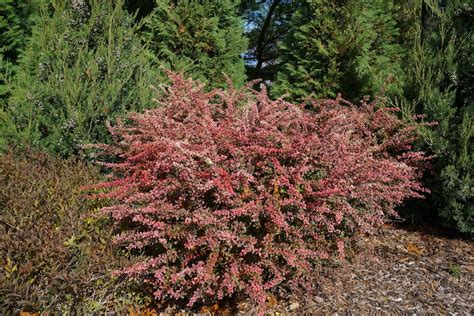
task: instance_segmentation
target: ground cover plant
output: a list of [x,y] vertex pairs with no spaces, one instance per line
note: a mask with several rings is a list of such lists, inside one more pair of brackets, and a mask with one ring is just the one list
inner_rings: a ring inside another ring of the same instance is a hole
[[157,301],[184,303],[191,307],[245,294],[263,309],[267,295],[280,286],[311,288],[311,276],[323,260],[344,260],[345,241],[356,232],[368,232],[390,215],[396,216],[394,208],[407,198],[420,197],[425,190],[418,181],[427,158],[420,152],[410,152],[416,129],[403,123],[393,112],[398,109],[385,108],[376,102],[355,106],[339,97],[334,100],[309,100],[304,105],[292,104],[281,99],[271,100],[263,86],[261,92],[249,88],[253,83],[242,89],[213,90],[208,93],[202,84],[170,72],[171,86],[160,86],[156,109],[129,115],[127,122],[119,121],[109,128],[116,142],[112,145],[90,145],[100,150],[103,165],[112,171],[109,179],[87,188],[109,190],[96,196],[114,200],[102,211],[111,215],[120,232],[114,240],[117,244],[145,255],[146,259],[117,273],[152,287]]
[[130,304],[131,295],[123,294],[125,283],[112,277],[111,272],[130,263],[125,256],[114,256],[114,250],[109,247],[112,231],[107,218],[95,216],[97,209],[105,203],[91,200],[79,189],[84,185],[100,179],[97,169],[78,161],[65,161],[42,152],[31,150],[20,150],[17,147],[0,156],[0,314],[9,315],[23,311],[60,313],[64,312],[82,314],[97,313],[106,309],[112,304],[117,308],[122,304]]

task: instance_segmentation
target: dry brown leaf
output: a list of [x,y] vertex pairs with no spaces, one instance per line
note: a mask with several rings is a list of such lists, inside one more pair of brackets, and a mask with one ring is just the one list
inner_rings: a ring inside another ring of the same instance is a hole
[[232,315],[231,312],[232,311],[228,308],[222,308],[218,311],[217,315],[222,316],[228,316]]
[[277,305],[278,301],[277,300],[273,294],[269,294],[267,297],[267,306],[271,308]]
[[219,311],[219,306],[217,303],[211,306],[205,306],[201,307],[201,313],[214,313],[218,311]]
[[423,254],[423,249],[419,247],[415,244],[412,242],[408,242],[406,246],[407,251],[412,254],[419,256]]
[[143,312],[142,315],[145,316],[157,316],[158,314],[156,310],[150,308],[146,308]]
[[138,316],[142,315],[140,313],[140,309],[134,306],[129,306],[128,308],[127,306],[128,314],[130,316]]
[[130,316],[157,316],[158,314],[159,313],[155,310],[151,308],[145,308],[141,309],[140,307],[134,306],[129,306],[128,308],[127,306],[128,314]]
[[248,186],[246,184],[243,189],[243,197],[244,199],[252,196],[252,192]]

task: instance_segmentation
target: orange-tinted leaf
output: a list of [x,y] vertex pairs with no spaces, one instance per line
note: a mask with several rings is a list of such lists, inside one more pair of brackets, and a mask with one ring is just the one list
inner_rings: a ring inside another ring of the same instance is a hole
[[146,308],[143,312],[142,315],[145,316],[157,316],[158,314],[159,313],[155,310],[150,308]]
[[418,255],[418,256],[423,254],[423,249],[419,247],[415,244],[411,242],[408,242],[406,248],[408,252],[413,254]]
[[130,306],[126,309],[128,310],[128,315],[131,316],[141,316],[141,313],[140,308],[134,306]]
[[267,304],[270,308],[276,306],[278,302],[274,295],[273,294],[269,294],[267,297]]
[[37,312],[30,312],[22,311],[21,313],[20,311],[20,316],[38,316],[41,315]]

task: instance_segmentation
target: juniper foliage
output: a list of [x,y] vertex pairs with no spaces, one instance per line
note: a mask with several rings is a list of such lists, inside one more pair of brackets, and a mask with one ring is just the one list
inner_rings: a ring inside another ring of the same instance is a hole
[[471,235],[474,233],[474,182],[472,178],[474,148],[473,143],[474,128],[473,123],[474,108],[473,81],[474,73],[472,65],[474,60],[473,53],[474,43],[472,29],[473,7],[464,1],[450,1],[445,8],[440,7],[437,1],[426,0],[424,4],[425,18],[419,26],[407,73],[408,84],[400,101],[408,118],[415,113],[424,115],[426,120],[438,122],[435,127],[421,127],[420,132],[424,139],[420,147],[435,155],[434,174],[427,177],[428,185],[432,188],[431,207],[436,210],[445,225]]

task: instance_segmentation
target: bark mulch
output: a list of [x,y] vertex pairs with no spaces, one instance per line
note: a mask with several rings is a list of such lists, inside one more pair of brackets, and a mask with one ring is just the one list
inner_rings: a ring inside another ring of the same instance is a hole
[[448,237],[445,232],[436,229],[406,230],[399,227],[386,225],[374,235],[359,237],[356,242],[358,250],[351,262],[347,262],[336,268],[332,267],[324,269],[319,282],[320,290],[317,296],[295,298],[273,308],[273,314],[364,314],[423,314],[474,315],[474,242],[456,237]]

